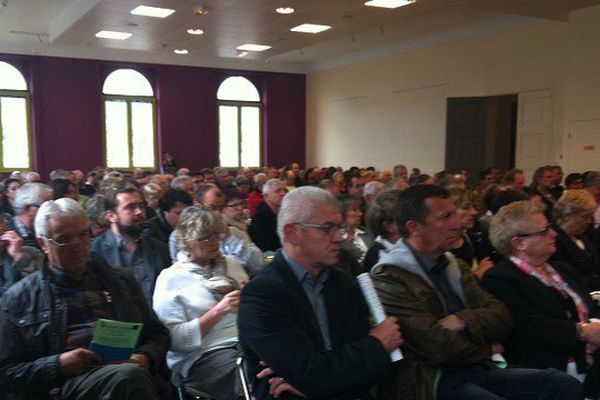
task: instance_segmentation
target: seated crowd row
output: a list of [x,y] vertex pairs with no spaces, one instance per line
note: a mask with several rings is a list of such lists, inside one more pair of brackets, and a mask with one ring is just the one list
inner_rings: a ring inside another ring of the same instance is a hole
[[[235,176],[222,167],[193,172],[183,168],[158,175],[137,170],[131,175],[97,168],[84,176],[81,171],[53,171],[46,186],[35,172],[16,173],[3,181],[0,255],[3,260],[0,277],[0,398],[170,398],[169,378],[176,376],[185,390],[214,399],[238,399],[243,395],[236,360],[244,356],[255,399],[277,398],[378,399],[575,399],[600,398],[600,315],[590,293],[600,290],[599,172],[569,175],[563,189],[560,166],[540,166],[527,189],[523,171],[491,168],[481,173],[474,191],[469,188],[467,170],[454,175],[444,171],[430,177],[398,164],[392,171],[370,169],[308,168],[293,163],[284,168],[243,169]],[[96,324],[100,318],[145,324],[133,355],[123,362],[106,364],[89,348]],[[353,276],[368,272],[389,318],[372,325],[362,293]],[[401,347],[404,359],[391,363],[389,353]]]

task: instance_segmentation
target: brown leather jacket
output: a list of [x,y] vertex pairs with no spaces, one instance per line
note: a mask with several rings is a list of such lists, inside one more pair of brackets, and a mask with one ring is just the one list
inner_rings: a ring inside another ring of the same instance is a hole
[[491,344],[501,342],[510,332],[512,320],[504,304],[481,288],[477,278],[470,270],[469,266],[449,253],[446,254],[450,262],[446,270],[449,282],[453,290],[461,299],[467,308],[455,314],[465,323],[466,330],[462,332],[451,331],[441,326],[438,321],[447,315],[444,302],[404,241],[400,241],[392,251],[384,256],[371,272],[375,287],[388,315],[397,317],[405,342],[402,348],[405,360],[395,363],[392,375],[380,384],[379,398],[389,400],[393,399],[412,400],[430,400],[434,399],[442,368],[448,366],[468,365],[487,361],[491,355]]

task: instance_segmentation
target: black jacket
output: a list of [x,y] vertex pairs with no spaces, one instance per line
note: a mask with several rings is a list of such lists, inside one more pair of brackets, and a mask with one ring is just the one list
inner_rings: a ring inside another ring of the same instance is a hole
[[142,233],[143,236],[152,238],[167,245],[168,245],[169,237],[173,230],[169,224],[164,217],[164,213],[161,211],[153,217],[147,220]]
[[281,243],[277,233],[277,216],[268,205],[266,202],[262,202],[257,208],[256,214],[248,230],[248,232],[252,240],[263,252],[270,251],[275,251],[281,248]]
[[[60,375],[59,364],[59,355],[65,351],[67,312],[66,304],[56,296],[54,285],[49,281],[49,269],[45,267],[15,284],[4,294],[0,314],[0,392],[24,392],[27,399],[45,398],[60,386],[65,378]],[[128,271],[112,269],[101,257],[93,256],[87,266],[97,271],[111,297],[114,319],[123,321],[144,323],[143,329],[136,351],[147,355],[153,360],[153,368],[158,368],[163,361],[170,343],[168,330],[161,324],[147,304],[134,278]]]
[[577,277],[584,288],[590,291],[600,290],[600,259],[598,256],[594,242],[588,238],[586,234],[580,235],[578,237],[585,245],[585,250],[580,249],[567,233],[556,225],[553,229],[557,232],[556,243],[556,252],[551,256],[551,261],[556,261],[569,263],[577,272]]
[[[574,303],[570,298],[566,298],[557,290],[545,285],[535,278],[523,272],[508,259],[496,265],[485,273],[481,283],[484,288],[504,302],[511,313],[514,320],[513,330],[505,344],[505,357],[509,361],[528,368],[539,368],[543,369],[552,367],[564,371],[569,357],[575,358],[581,368],[585,365],[585,347],[583,342],[577,340],[576,324],[578,319]],[[594,302],[573,276],[570,265],[552,261],[552,265],[574,291],[579,294],[590,310],[590,317],[597,317],[597,309]]]
[[[262,368],[258,361],[264,361],[271,368],[310,399],[349,400],[368,398],[367,392],[370,386],[389,369],[390,359],[382,344],[369,333],[366,305],[356,281],[344,271],[331,269],[323,290],[329,325],[332,349],[327,352],[314,311],[301,285],[280,251],[272,263],[247,285],[242,293],[238,315],[239,336],[249,368],[249,376],[253,377],[254,394],[258,400],[270,399],[268,379],[257,379],[256,375]],[[287,393],[281,399],[301,399]]]

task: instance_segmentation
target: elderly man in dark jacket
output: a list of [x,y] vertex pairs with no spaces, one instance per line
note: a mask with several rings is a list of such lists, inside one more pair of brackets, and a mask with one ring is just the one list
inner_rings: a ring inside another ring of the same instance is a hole
[[[20,281],[4,294],[0,316],[0,393],[18,393],[27,399],[48,398],[53,396],[64,399],[104,398],[125,399],[160,399],[151,374],[160,366],[169,345],[168,331],[162,326],[148,306],[135,280],[128,271],[113,269],[100,257],[90,255],[89,221],[80,205],[74,200],[65,198],[43,204],[36,217],[35,226],[40,245],[48,257],[48,265]],[[144,323],[137,345],[130,357],[117,363],[104,363],[101,357],[88,349],[93,335],[95,324],[99,318]]]

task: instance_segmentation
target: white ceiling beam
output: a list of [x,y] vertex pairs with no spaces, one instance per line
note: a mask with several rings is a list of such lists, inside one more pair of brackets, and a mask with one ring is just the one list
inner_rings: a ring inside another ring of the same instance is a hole
[[52,42],[66,32],[85,15],[101,2],[101,0],[78,0],[74,1],[49,22],[49,41]]

